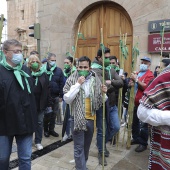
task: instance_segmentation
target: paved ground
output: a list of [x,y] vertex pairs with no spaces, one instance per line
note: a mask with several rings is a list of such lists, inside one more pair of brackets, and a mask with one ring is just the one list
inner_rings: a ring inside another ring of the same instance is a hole
[[[118,148],[107,143],[107,147],[110,152],[110,154],[109,158],[107,158],[108,165],[103,168],[106,170],[147,170],[148,159],[149,153],[149,149],[148,149],[142,153],[136,153],[134,150],[136,146],[132,146],[130,150],[126,150],[125,145],[123,148],[122,145],[123,128],[121,128],[120,142]],[[32,161],[32,170],[74,170],[75,166],[73,160],[73,142],[71,142],[47,154]],[[89,155],[89,159],[87,163],[87,166],[89,170],[101,170],[102,166],[98,164],[97,151],[96,144],[95,146],[96,141],[95,138],[96,134],[94,134],[93,140],[91,146]],[[56,127],[56,131],[60,133],[60,137],[57,138],[53,137],[46,138],[44,137],[42,142],[43,146],[46,146],[52,143],[61,139],[61,125],[57,125]],[[17,155],[15,151],[11,156],[11,160],[16,159]],[[33,151],[37,150],[36,149],[33,145]],[[19,169],[15,168],[15,170]],[[15,147],[15,142],[14,145]]]

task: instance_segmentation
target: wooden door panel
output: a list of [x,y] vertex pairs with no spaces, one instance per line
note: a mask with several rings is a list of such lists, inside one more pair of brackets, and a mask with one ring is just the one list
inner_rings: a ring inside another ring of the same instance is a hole
[[80,58],[82,56],[88,56],[93,62],[93,60],[97,53],[98,47],[97,45],[90,44],[87,46],[78,46],[77,53],[77,58]]
[[[111,55],[115,55],[119,60],[120,51],[119,48],[120,30],[122,34],[128,33],[128,38],[127,43],[129,50],[129,56],[131,56],[132,46],[132,24],[128,15],[126,11],[121,7],[113,3],[104,3],[93,7],[89,10],[87,12],[82,18],[81,20],[82,22],[80,32],[84,34],[85,40],[79,39],[77,48],[76,57],[80,58],[79,57],[84,55],[88,56],[91,60],[93,60],[97,53],[97,51],[100,45],[101,40],[100,33],[100,29],[103,28],[103,37],[104,45],[109,48],[110,48],[111,52]],[[131,57],[128,57],[128,58],[125,65],[125,71],[126,71],[130,73],[131,67]]]

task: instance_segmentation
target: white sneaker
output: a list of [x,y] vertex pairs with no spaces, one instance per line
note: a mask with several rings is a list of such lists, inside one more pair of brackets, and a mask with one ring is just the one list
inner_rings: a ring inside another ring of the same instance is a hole
[[35,144],[35,145],[37,149],[38,150],[42,150],[43,148],[44,147],[40,144]]
[[67,134],[65,134],[62,140],[62,141],[66,141],[68,138]]

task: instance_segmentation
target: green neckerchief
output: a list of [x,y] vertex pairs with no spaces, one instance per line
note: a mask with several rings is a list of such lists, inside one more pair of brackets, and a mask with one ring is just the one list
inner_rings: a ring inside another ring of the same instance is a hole
[[112,79],[111,74],[111,69],[112,67],[110,65],[108,66],[104,69],[108,71],[110,80]]
[[45,71],[43,68],[42,66],[38,72],[33,72],[32,70],[32,74],[31,72],[32,76],[35,76],[36,78],[35,84],[37,87],[38,81],[38,77],[42,75]]
[[100,65],[96,63],[92,63],[91,66],[91,68],[96,68],[101,69],[104,68]]
[[6,62],[6,58],[4,56],[3,59],[0,63],[0,64],[8,70],[13,70],[14,72],[14,74],[18,82],[23,90],[24,90],[24,86],[22,80],[22,76],[24,77],[26,84],[28,92],[31,93],[30,86],[28,81],[27,78],[30,77],[29,75],[22,70],[22,63],[21,63],[15,67],[13,67]]
[[[100,65],[96,63],[92,63],[91,68],[95,68],[102,69],[104,68]],[[111,80],[111,66],[106,66],[108,67],[104,67],[106,68],[104,69],[108,71],[110,80]]]
[[49,76],[50,74],[49,81],[51,81],[52,77],[54,74],[54,72],[53,74],[54,69],[58,66],[56,64],[50,68],[50,71],[46,70],[46,72]]
[[75,73],[73,72],[77,69],[76,68],[74,65],[71,69],[70,67],[70,71],[68,73],[64,72],[67,70],[65,68],[63,71],[64,76],[68,78],[72,73]]

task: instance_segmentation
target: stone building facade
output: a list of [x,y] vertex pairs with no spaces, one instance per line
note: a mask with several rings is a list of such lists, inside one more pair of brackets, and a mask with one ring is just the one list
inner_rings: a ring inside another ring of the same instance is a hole
[[[127,44],[129,48],[129,55],[131,55],[131,48],[136,40],[139,44],[140,56],[138,59],[138,66],[141,56],[150,56],[153,62],[151,69],[154,70],[155,66],[159,64],[160,58],[160,54],[148,54],[148,22],[150,21],[166,19],[170,16],[170,4],[168,0],[136,0],[138,1],[130,0],[26,0],[8,0],[8,28],[9,38],[16,38],[22,41],[24,45],[28,47],[28,51],[36,49],[36,42],[33,38],[28,36],[28,33],[32,31],[28,29],[28,26],[36,22],[41,23],[41,58],[43,58],[48,51],[55,53],[58,58],[57,65],[63,68],[63,61],[67,52],[73,53],[72,48],[76,43],[77,31],[81,20],[82,24],[80,30],[84,35],[86,40],[78,40],[77,47],[76,57],[80,57],[80,55],[89,55],[92,60],[95,57],[97,50],[100,46],[101,37],[100,36],[100,26],[104,27],[103,33],[106,40],[105,40],[104,44],[111,48],[111,54],[119,56],[119,42],[120,30],[122,34],[128,34],[127,39]],[[129,67],[131,64],[131,56],[129,56],[127,66],[124,68],[130,73]]]

